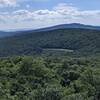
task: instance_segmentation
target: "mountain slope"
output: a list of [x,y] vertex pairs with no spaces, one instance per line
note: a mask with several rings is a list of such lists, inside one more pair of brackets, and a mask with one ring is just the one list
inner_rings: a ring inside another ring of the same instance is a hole
[[69,24],[63,24],[50,27],[38,29],[33,31],[39,31],[37,32],[42,31],[48,31],[56,29],[61,29],[68,28],[66,29],[70,28],[74,28],[79,29],[77,28],[86,29],[99,30],[100,30],[100,27],[98,26],[86,25],[78,23],[73,23]]
[[62,29],[67,28],[65,29],[74,28],[79,29],[77,28],[86,29],[99,30],[100,30],[100,27],[98,26],[86,25],[78,23],[74,23],[70,24],[63,24],[50,27],[37,29],[33,30],[27,30],[29,29],[23,30],[17,30],[13,31],[15,30],[11,31],[11,30],[7,32],[6,30],[6,32],[0,31],[0,37],[4,37],[11,36],[18,35],[28,32],[26,33],[31,32],[41,32],[54,30],[58,29]]
[[75,51],[73,52],[77,52],[84,53],[82,52],[95,53],[100,53],[100,31],[95,30],[83,29],[77,29],[73,28],[75,29],[58,29],[49,31],[41,32],[34,32],[30,31],[20,35],[16,36],[9,37],[3,38],[0,39],[0,56],[6,56],[19,55],[26,54],[41,53],[43,49],[48,48],[52,48],[69,49]]

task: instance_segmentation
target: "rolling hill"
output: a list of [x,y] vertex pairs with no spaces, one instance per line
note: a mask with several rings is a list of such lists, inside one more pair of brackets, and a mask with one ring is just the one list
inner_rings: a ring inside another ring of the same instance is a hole
[[64,49],[73,50],[74,52],[85,53],[100,53],[100,31],[98,30],[85,29],[71,28],[63,28],[65,29],[60,28],[62,29],[57,29],[45,31],[36,32],[32,31],[29,31],[23,32],[19,35],[12,36],[8,37],[5,37],[0,39],[0,56],[8,56],[17,55],[21,55],[26,54],[24,55],[33,54],[37,54],[42,53],[43,49],[49,48],[50,49]]
[[37,29],[32,30],[34,29],[28,29],[16,30],[12,30],[0,31],[0,37],[5,37],[10,36],[19,35],[24,33],[33,32],[42,32],[54,30],[61,29],[67,29],[72,28],[79,29],[77,28],[85,29],[98,30],[100,30],[100,27],[98,26],[86,25],[78,23],[73,23],[69,24],[65,24],[57,25],[49,27]]
[[77,28],[85,29],[89,29],[96,30],[100,30],[100,27],[98,26],[86,25],[78,23],[73,23],[69,24],[63,24],[50,27],[38,29],[33,31],[39,31],[37,32],[42,31],[47,31],[57,29],[62,29],[67,28],[65,29],[74,28],[79,29]]

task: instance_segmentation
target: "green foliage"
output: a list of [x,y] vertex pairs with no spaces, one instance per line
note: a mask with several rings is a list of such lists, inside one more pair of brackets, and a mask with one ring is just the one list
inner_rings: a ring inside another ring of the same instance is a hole
[[75,57],[63,56],[65,57],[60,56],[60,57],[53,56],[45,57],[20,56],[16,57],[1,58],[0,61],[0,100],[100,100],[100,62],[99,57],[87,57],[89,58],[81,57],[79,58]]
[[75,52],[82,53],[90,53],[88,54],[95,53],[100,53],[100,31],[96,30],[82,29],[59,29],[55,30],[40,32],[33,32],[31,31],[26,34],[24,33],[21,35],[9,37],[3,38],[0,39],[0,56],[4,56],[19,55],[27,55],[38,54],[45,53],[49,52],[50,53],[54,52],[58,54],[58,55],[60,54],[56,52],[60,52],[64,54],[63,52],[70,52],[70,50]]

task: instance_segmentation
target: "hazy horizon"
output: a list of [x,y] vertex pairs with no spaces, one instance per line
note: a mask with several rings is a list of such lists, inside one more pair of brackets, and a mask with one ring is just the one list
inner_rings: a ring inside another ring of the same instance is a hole
[[15,29],[17,28],[9,29],[1,29],[0,31],[7,32],[12,32],[21,31],[25,31],[36,30],[48,28],[55,27],[61,25],[59,26],[63,25],[67,25],[74,24],[84,25],[92,27],[100,27],[98,24],[98,26],[96,25],[92,25],[80,23],[65,23],[63,24],[58,24],[47,26],[40,27],[36,28],[21,28]]

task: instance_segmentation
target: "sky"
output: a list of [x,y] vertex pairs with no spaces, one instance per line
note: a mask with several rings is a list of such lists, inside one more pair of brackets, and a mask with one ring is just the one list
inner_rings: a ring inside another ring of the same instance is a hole
[[79,23],[91,25],[100,26],[100,0],[0,0],[0,30],[18,29],[34,29],[51,26],[61,24],[75,23]]

